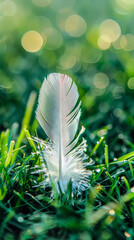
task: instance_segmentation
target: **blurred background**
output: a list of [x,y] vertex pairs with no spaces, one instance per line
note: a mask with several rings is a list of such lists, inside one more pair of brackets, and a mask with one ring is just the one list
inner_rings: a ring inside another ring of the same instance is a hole
[[[21,124],[23,118],[26,105],[30,94],[33,90],[38,93],[44,77],[51,72],[61,72],[67,74],[72,77],[77,84],[82,102],[82,113],[81,122],[87,129],[86,133],[91,139],[94,138],[93,133],[98,129],[97,134],[100,137],[106,134],[107,130],[111,131],[111,136],[116,135],[122,142],[125,132],[133,141],[134,129],[134,47],[134,0],[93,0],[95,1],[87,0],[80,1],[72,0],[25,0],[21,1],[15,0],[1,0],[0,3],[0,125],[1,131],[11,127],[14,122]],[[127,152],[124,148],[122,151]]]

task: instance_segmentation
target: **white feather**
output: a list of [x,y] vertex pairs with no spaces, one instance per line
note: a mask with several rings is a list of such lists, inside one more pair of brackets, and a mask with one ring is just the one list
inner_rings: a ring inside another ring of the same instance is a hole
[[86,145],[85,139],[78,147],[74,148],[78,141],[78,137],[75,137],[78,129],[78,125],[80,116],[80,109],[79,96],[77,88],[75,84],[70,77],[66,75],[58,73],[55,73],[48,75],[47,79],[45,78],[40,91],[36,116],[41,126],[49,138],[50,138],[51,142],[46,143],[43,152],[43,156],[46,162],[49,173],[54,182],[61,184],[63,192],[65,191],[70,180],[77,182],[87,177],[87,174],[84,168],[83,160],[87,157],[84,152]]

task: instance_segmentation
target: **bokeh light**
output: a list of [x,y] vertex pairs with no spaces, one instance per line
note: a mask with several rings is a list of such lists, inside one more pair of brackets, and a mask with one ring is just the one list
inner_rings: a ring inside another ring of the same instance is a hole
[[112,94],[115,99],[119,99],[123,96],[125,91],[123,87],[119,86],[115,86],[112,92]]
[[134,187],[132,187],[131,190],[132,193],[134,193]]
[[16,12],[17,8],[16,4],[11,0],[6,0],[0,3],[0,11],[1,15],[8,16],[9,17],[13,16]]
[[78,37],[82,36],[85,32],[87,28],[87,25],[85,21],[81,16],[77,15],[72,15],[68,17],[65,23],[65,30],[70,36],[74,37]]
[[125,49],[125,48],[127,45],[127,40],[125,36],[123,35],[121,35],[116,41],[111,44],[113,45],[115,49]]
[[109,84],[109,80],[108,76],[104,73],[97,73],[94,77],[93,82],[94,86],[99,89],[105,89]]
[[73,68],[76,62],[76,57],[73,55],[68,55],[65,53],[66,54],[62,55],[59,61],[60,67],[63,69],[69,69]]
[[121,35],[121,31],[120,27],[118,23],[112,19],[108,19],[104,21],[100,24],[100,30],[99,28],[100,34],[100,36],[103,41],[111,43],[112,42],[116,41],[119,37]]
[[38,32],[34,31],[30,31],[26,32],[23,36],[21,40],[21,43],[24,49],[29,52],[36,52],[40,50],[43,44],[43,39],[42,37]]
[[124,232],[124,235],[128,238],[132,236],[127,232]]
[[122,9],[130,11],[134,9],[134,1],[132,0],[115,0],[118,6]]
[[134,90],[134,77],[131,77],[128,81],[128,86],[129,88]]
[[109,212],[110,215],[115,215],[115,210],[111,209]]
[[59,11],[56,15],[56,23],[59,29],[63,31],[67,31],[65,29],[65,23],[69,16],[74,15],[75,14],[73,10],[71,9],[68,11],[64,12],[60,12],[59,14]]
[[114,116],[118,118],[121,118],[123,116],[123,112],[122,109],[118,108],[115,108],[113,112]]
[[126,41],[126,45],[124,47],[125,52],[126,51],[130,51],[134,50],[134,35],[130,34],[126,34],[125,37]]
[[100,37],[99,36],[98,42],[98,46],[101,50],[105,50],[109,49],[109,48],[111,44],[110,42],[105,41]]

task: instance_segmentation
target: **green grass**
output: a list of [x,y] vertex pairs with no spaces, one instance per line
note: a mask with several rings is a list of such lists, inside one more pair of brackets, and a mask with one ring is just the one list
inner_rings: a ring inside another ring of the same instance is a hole
[[[37,136],[37,123],[31,121],[32,113],[36,98],[36,94],[32,93],[29,99],[20,131],[18,135],[16,131],[16,125],[13,125],[11,129],[1,132],[0,137],[0,227],[0,238],[6,240],[15,239],[24,240],[35,239],[39,240],[48,239],[67,239],[74,240],[80,239],[84,240],[97,239],[101,240],[120,239],[134,239],[134,174],[133,170],[134,158],[134,150],[130,147],[129,152],[116,158],[116,160],[113,151],[110,155],[110,147],[107,143],[108,131],[104,135],[98,139],[98,134],[102,129],[95,132],[96,144],[90,144],[90,149],[87,153],[89,154],[89,164],[87,169],[93,173],[90,176],[90,189],[83,193],[82,196],[72,196],[71,184],[68,188],[66,194],[58,196],[54,185],[50,188],[45,189],[41,186],[37,186],[43,178],[42,173],[33,174],[34,168],[41,164],[38,154],[34,154],[38,147],[31,136]],[[129,143],[129,146],[133,145],[133,143]],[[111,155],[114,156],[112,160]]]

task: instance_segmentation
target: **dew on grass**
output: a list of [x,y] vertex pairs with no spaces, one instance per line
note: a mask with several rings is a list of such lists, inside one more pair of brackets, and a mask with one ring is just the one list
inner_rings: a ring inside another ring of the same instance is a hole
[[18,222],[22,223],[24,220],[25,219],[21,216],[18,217]]
[[131,189],[131,193],[132,191],[134,194],[134,187],[132,187]]
[[132,236],[127,232],[124,232],[124,235],[128,238]]
[[110,215],[115,215],[115,210],[111,209],[109,212]]

